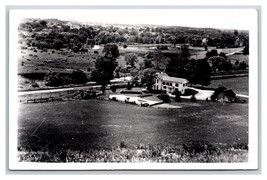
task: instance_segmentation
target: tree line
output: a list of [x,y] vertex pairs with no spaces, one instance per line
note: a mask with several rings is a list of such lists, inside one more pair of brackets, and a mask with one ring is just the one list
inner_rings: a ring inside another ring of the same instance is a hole
[[175,45],[187,43],[193,46],[203,46],[203,38],[207,39],[204,42],[207,46],[228,47],[243,45],[247,45],[249,40],[248,37],[248,32],[244,31],[230,30],[222,30],[207,28],[174,27],[150,27],[146,26],[142,27],[122,27],[94,25],[83,25],[71,22],[52,19],[46,19],[42,20],[38,19],[29,19],[19,25],[19,29],[25,31],[29,32],[29,36],[22,32],[20,35],[25,40],[27,45],[36,47],[40,49],[49,48],[57,49],[66,48],[72,49],[74,52],[83,51],[87,47],[103,44],[113,43],[132,44],[132,43],[147,44],[170,43]]

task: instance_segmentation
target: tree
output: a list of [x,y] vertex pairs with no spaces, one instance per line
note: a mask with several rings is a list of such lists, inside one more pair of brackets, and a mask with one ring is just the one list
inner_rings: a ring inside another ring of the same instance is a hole
[[156,70],[155,70],[151,68],[148,68],[144,70],[143,71],[141,74],[141,84],[146,86],[149,91],[153,90],[152,89],[153,84],[154,86],[156,74]]
[[176,47],[176,43],[177,39],[176,36],[170,36],[169,39],[174,46],[175,47]]
[[138,62],[138,58],[136,53],[129,53],[125,55],[125,58],[126,64],[132,66],[130,67],[134,67],[136,65],[134,64]]
[[213,71],[229,71],[231,70],[233,65],[232,64],[230,60],[226,60],[226,59],[220,56],[214,56],[208,59],[208,61],[212,63],[212,67]]
[[42,20],[38,22],[44,27],[46,27],[47,23],[45,20]]
[[108,44],[107,44],[104,46],[103,53],[106,58],[115,58],[115,59],[120,56],[118,46],[115,44],[110,43]]
[[62,74],[58,72],[54,72],[50,71],[45,75],[44,81],[45,79],[45,84],[49,86],[59,86],[72,83],[72,79],[67,75]]
[[164,55],[163,54],[161,50],[159,49],[155,49],[154,53],[153,51],[154,60],[156,64],[156,69],[159,69],[159,64],[163,58]]
[[121,66],[117,66],[114,71],[115,77],[118,78],[120,77],[120,72],[122,68]]
[[249,46],[250,45],[246,44],[243,50],[243,55],[249,55]]
[[153,65],[151,60],[149,59],[145,59],[144,62],[144,69],[151,68],[155,66]]
[[63,42],[61,40],[57,39],[56,39],[53,44],[53,47],[57,50],[59,50],[62,46]]
[[241,70],[245,70],[248,66],[246,62],[244,61],[243,61],[239,63],[239,67],[237,67]]
[[187,65],[188,62],[187,59],[179,57],[177,58],[172,58],[167,65],[166,68],[165,72],[170,76],[174,77],[183,78],[187,78],[187,69],[183,68]]
[[225,53],[224,52],[220,52],[219,56],[225,58],[223,59],[227,59],[227,57]]
[[185,73],[186,73],[184,78],[185,78],[192,84],[197,84],[197,76],[196,71],[197,73],[197,68],[196,63],[198,62],[194,59],[189,59],[184,67]]
[[203,86],[208,86],[210,84],[211,78],[210,79],[211,75],[211,68],[209,64],[206,59],[199,59],[196,63],[196,82],[197,84],[201,84]]
[[101,85],[101,88],[104,93],[105,89],[106,86],[113,77],[113,73],[118,64],[113,58],[109,59],[105,57],[99,56],[101,57],[98,57],[95,63],[95,70],[93,70],[91,76],[92,80],[97,82],[97,83]]
[[238,34],[238,30],[235,29],[234,31],[234,35],[237,36],[238,36],[239,32]]
[[183,58],[188,59],[190,56],[189,49],[187,45],[182,45],[181,48],[181,56],[180,54],[181,58]]
[[218,53],[216,49],[214,49],[212,50],[207,52],[206,54],[206,58],[209,59],[209,58],[214,56],[218,56]]
[[86,75],[83,71],[78,69],[79,70],[74,70],[71,75],[72,80],[74,84],[83,84],[87,82],[88,80],[87,76]]

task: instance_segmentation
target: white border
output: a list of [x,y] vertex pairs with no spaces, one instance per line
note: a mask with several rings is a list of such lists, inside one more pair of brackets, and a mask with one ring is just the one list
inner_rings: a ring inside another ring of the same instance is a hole
[[85,164],[81,163],[77,163],[73,164],[67,163],[18,163],[16,158],[17,150],[17,97],[17,33],[17,22],[23,15],[23,10],[11,10],[9,18],[10,19],[9,34],[9,75],[9,81],[10,85],[9,90],[9,104],[10,102],[9,111],[9,168],[12,170],[112,170],[119,169],[128,170],[132,169],[141,170],[214,170],[222,169],[225,170],[236,169],[258,169],[258,28],[257,11],[253,9],[248,9],[247,11],[250,15],[249,21],[250,25],[249,29],[250,35],[250,57],[249,66],[250,70],[249,75],[249,96],[250,94],[249,103],[249,163],[207,163],[203,164],[197,163],[173,163],[175,164],[160,163],[89,163]]

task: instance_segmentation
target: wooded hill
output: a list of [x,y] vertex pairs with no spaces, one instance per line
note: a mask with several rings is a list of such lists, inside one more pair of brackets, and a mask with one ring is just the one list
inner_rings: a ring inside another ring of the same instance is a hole
[[249,38],[248,31],[226,30],[207,28],[197,28],[173,26],[137,25],[111,25],[103,24],[105,25],[98,24],[94,25],[91,23],[80,23],[76,21],[65,21],[54,19],[24,19],[22,23],[18,26],[20,39],[19,42],[22,46],[35,47],[39,49],[56,49],[67,48],[71,49],[75,52],[84,51],[88,48],[92,47],[97,44],[97,45],[111,43],[111,42],[121,44],[163,44],[167,43],[176,44],[182,44],[186,43],[195,46],[203,46],[203,39],[206,38],[206,42],[208,46],[214,46],[222,48],[227,47],[232,47],[248,45]]

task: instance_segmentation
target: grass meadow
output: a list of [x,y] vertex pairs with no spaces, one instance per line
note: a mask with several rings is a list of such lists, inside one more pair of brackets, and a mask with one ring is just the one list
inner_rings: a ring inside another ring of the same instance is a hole
[[[68,155],[89,156],[95,154],[94,158],[87,158],[91,161],[98,162],[104,161],[98,158],[103,156],[102,151],[107,153],[106,158],[110,157],[112,160],[107,160],[107,162],[113,162],[115,156],[122,156],[122,162],[126,161],[124,152],[138,154],[130,156],[134,159],[128,161],[134,162],[137,161],[141,162],[149,159],[152,161],[161,162],[162,154],[165,150],[165,155],[171,152],[177,155],[168,160],[172,162],[184,162],[189,161],[209,162],[234,161],[228,158],[236,153],[237,158],[236,161],[245,161],[247,157],[248,131],[248,104],[225,104],[208,102],[198,102],[193,106],[184,106],[180,109],[158,109],[151,107],[147,108],[116,102],[94,99],[89,100],[28,104],[23,104],[19,107],[18,128],[18,144],[20,161],[46,161],[56,158],[56,154],[62,152],[68,152]],[[160,153],[152,156],[155,153],[153,148],[157,148]],[[144,150],[143,156],[138,155],[139,150]],[[244,144],[244,148],[232,148]],[[46,154],[44,159],[41,160],[41,154]],[[202,142],[197,144],[190,145],[191,142]],[[32,160],[31,155],[36,156],[36,160]],[[196,152],[198,149],[203,149],[199,152]],[[78,160],[68,160],[73,161],[81,162]],[[181,154],[185,158],[183,161]]]

